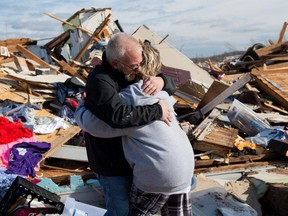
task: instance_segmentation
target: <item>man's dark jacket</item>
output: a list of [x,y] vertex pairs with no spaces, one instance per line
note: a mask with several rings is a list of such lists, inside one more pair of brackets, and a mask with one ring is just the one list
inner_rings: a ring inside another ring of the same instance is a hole
[[[127,82],[123,73],[118,71],[111,67],[105,59],[105,55],[103,55],[103,60],[102,65],[97,65],[89,74],[86,85],[86,91],[85,106],[100,119],[104,121],[112,127],[116,128],[120,128],[144,125],[152,121],[161,119],[162,115],[162,110],[160,104],[133,107],[125,104],[125,102],[119,97],[118,92],[131,83]],[[85,139],[89,164],[91,169],[98,174],[106,176],[117,176],[130,175],[132,171],[124,156],[121,137],[109,138],[104,138],[94,137],[87,133],[85,133]],[[172,78],[159,74],[163,78],[165,83],[164,90],[167,91],[170,95],[174,93],[176,89]]]

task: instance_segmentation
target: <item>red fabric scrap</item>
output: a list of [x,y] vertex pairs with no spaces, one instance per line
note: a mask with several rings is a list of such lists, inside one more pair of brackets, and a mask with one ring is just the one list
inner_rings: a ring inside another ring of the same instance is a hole
[[7,118],[3,117],[0,116],[0,144],[6,144],[15,141],[20,138],[29,138],[33,136],[33,132],[29,129],[23,126],[22,122],[19,120],[16,122],[10,122]]

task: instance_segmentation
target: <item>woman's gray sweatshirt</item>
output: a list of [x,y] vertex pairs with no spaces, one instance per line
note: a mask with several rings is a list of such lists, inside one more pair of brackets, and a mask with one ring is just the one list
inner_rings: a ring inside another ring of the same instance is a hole
[[[125,156],[128,162],[133,169],[133,182],[137,188],[146,192],[168,194],[166,195],[187,192],[190,188],[191,182],[194,170],[194,153],[190,141],[180,126],[174,114],[171,125],[169,127],[164,121],[154,121],[146,125],[120,129],[113,128],[95,116],[85,107],[83,103],[80,103],[75,113],[75,119],[80,128],[96,137],[108,138],[122,136],[122,140]],[[143,81],[140,81],[124,89],[119,93],[129,105],[139,106],[157,103],[161,98],[170,108],[171,112],[175,113],[173,107],[175,101],[174,97],[168,95],[166,91],[161,91],[153,96],[143,95],[141,88]]]

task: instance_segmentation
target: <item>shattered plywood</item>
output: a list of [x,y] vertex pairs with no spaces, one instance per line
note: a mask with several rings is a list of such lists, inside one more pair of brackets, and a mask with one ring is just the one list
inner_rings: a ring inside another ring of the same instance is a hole
[[219,80],[214,80],[214,81],[200,102],[197,107],[198,111],[200,109],[207,104],[216,97],[227,88],[229,87],[229,85],[223,82],[217,81]]
[[276,69],[265,70],[261,70],[261,71],[254,69],[251,73],[258,84],[266,93],[274,97],[277,102],[282,106],[287,109],[288,109],[288,78],[287,80],[288,72],[288,68],[283,68],[285,69],[278,68],[280,69],[274,68]]
[[205,152],[212,152],[217,155],[221,156],[225,158],[230,152],[233,147],[238,134],[238,129],[232,128],[225,128],[220,124],[218,124],[218,116],[220,115],[220,111],[214,108],[208,116],[192,131],[190,135],[192,144],[194,150]]
[[[47,142],[51,143],[51,148],[43,157],[43,159],[50,157],[53,153],[57,151],[63,145],[68,141],[74,137],[75,135],[79,134],[81,130],[78,126],[74,126],[66,122],[69,126],[67,129],[60,129],[56,130],[52,133],[48,134],[35,134],[37,141],[43,142]],[[55,116],[47,110],[43,109],[41,110],[37,110],[36,113],[37,116],[48,116],[54,118]]]
[[238,134],[238,129],[221,127],[214,124],[211,124],[210,126],[206,128],[193,144],[193,149],[205,152],[210,151],[212,150],[214,154],[216,154],[220,156],[225,157],[229,154],[234,145],[235,140]]
[[33,92],[28,93],[29,87],[30,86],[26,86],[26,88],[25,88],[19,83],[13,80],[6,79],[4,78],[0,78],[0,100],[4,101],[7,100],[11,100],[17,103],[42,103],[46,101],[47,100],[51,100],[55,99],[55,97],[48,94],[44,94],[44,93],[40,95],[37,93],[38,94],[33,94],[34,92],[35,91],[31,90]]
[[0,81],[0,95],[6,92],[11,90],[11,85],[10,85],[7,83],[1,83]]
[[[16,102],[17,103],[28,103],[26,102],[30,101],[30,103],[42,103],[49,100],[46,96],[45,99],[43,97],[39,97],[32,95],[27,96],[29,95],[27,93],[19,91],[6,91],[0,95],[0,100],[8,100],[8,99]],[[55,99],[51,97],[51,101],[53,99]]]
[[4,71],[7,73],[9,77],[16,80],[20,80],[28,82],[32,84],[33,82],[36,86],[37,84],[35,83],[44,83],[51,84],[55,82],[65,82],[71,76],[64,74],[60,73],[62,74],[52,75],[54,74],[46,75],[38,75],[34,74],[37,72],[33,71],[18,73],[15,72],[15,71],[8,68],[3,68],[3,72]]
[[29,71],[28,65],[27,64],[25,60],[25,58],[17,56],[13,55],[15,56],[13,56],[15,60],[14,61],[19,72],[20,71]]
[[187,82],[183,84],[177,86],[177,89],[175,93],[174,94],[193,103],[197,106],[205,94],[205,91],[202,86],[196,83],[191,81],[192,80],[187,80]]

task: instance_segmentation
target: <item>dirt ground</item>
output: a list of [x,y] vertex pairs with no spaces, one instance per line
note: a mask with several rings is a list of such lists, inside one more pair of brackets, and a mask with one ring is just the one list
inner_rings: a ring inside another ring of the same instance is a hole
[[197,181],[196,188],[191,192],[196,192],[207,189],[217,187],[225,189],[225,190],[234,195],[241,200],[249,205],[254,209],[257,211],[257,216],[262,216],[261,205],[258,200],[257,193],[255,186],[248,179],[234,180],[225,181],[224,185],[221,181],[221,184],[217,181],[206,176],[202,174],[200,174],[195,177],[197,177]]

